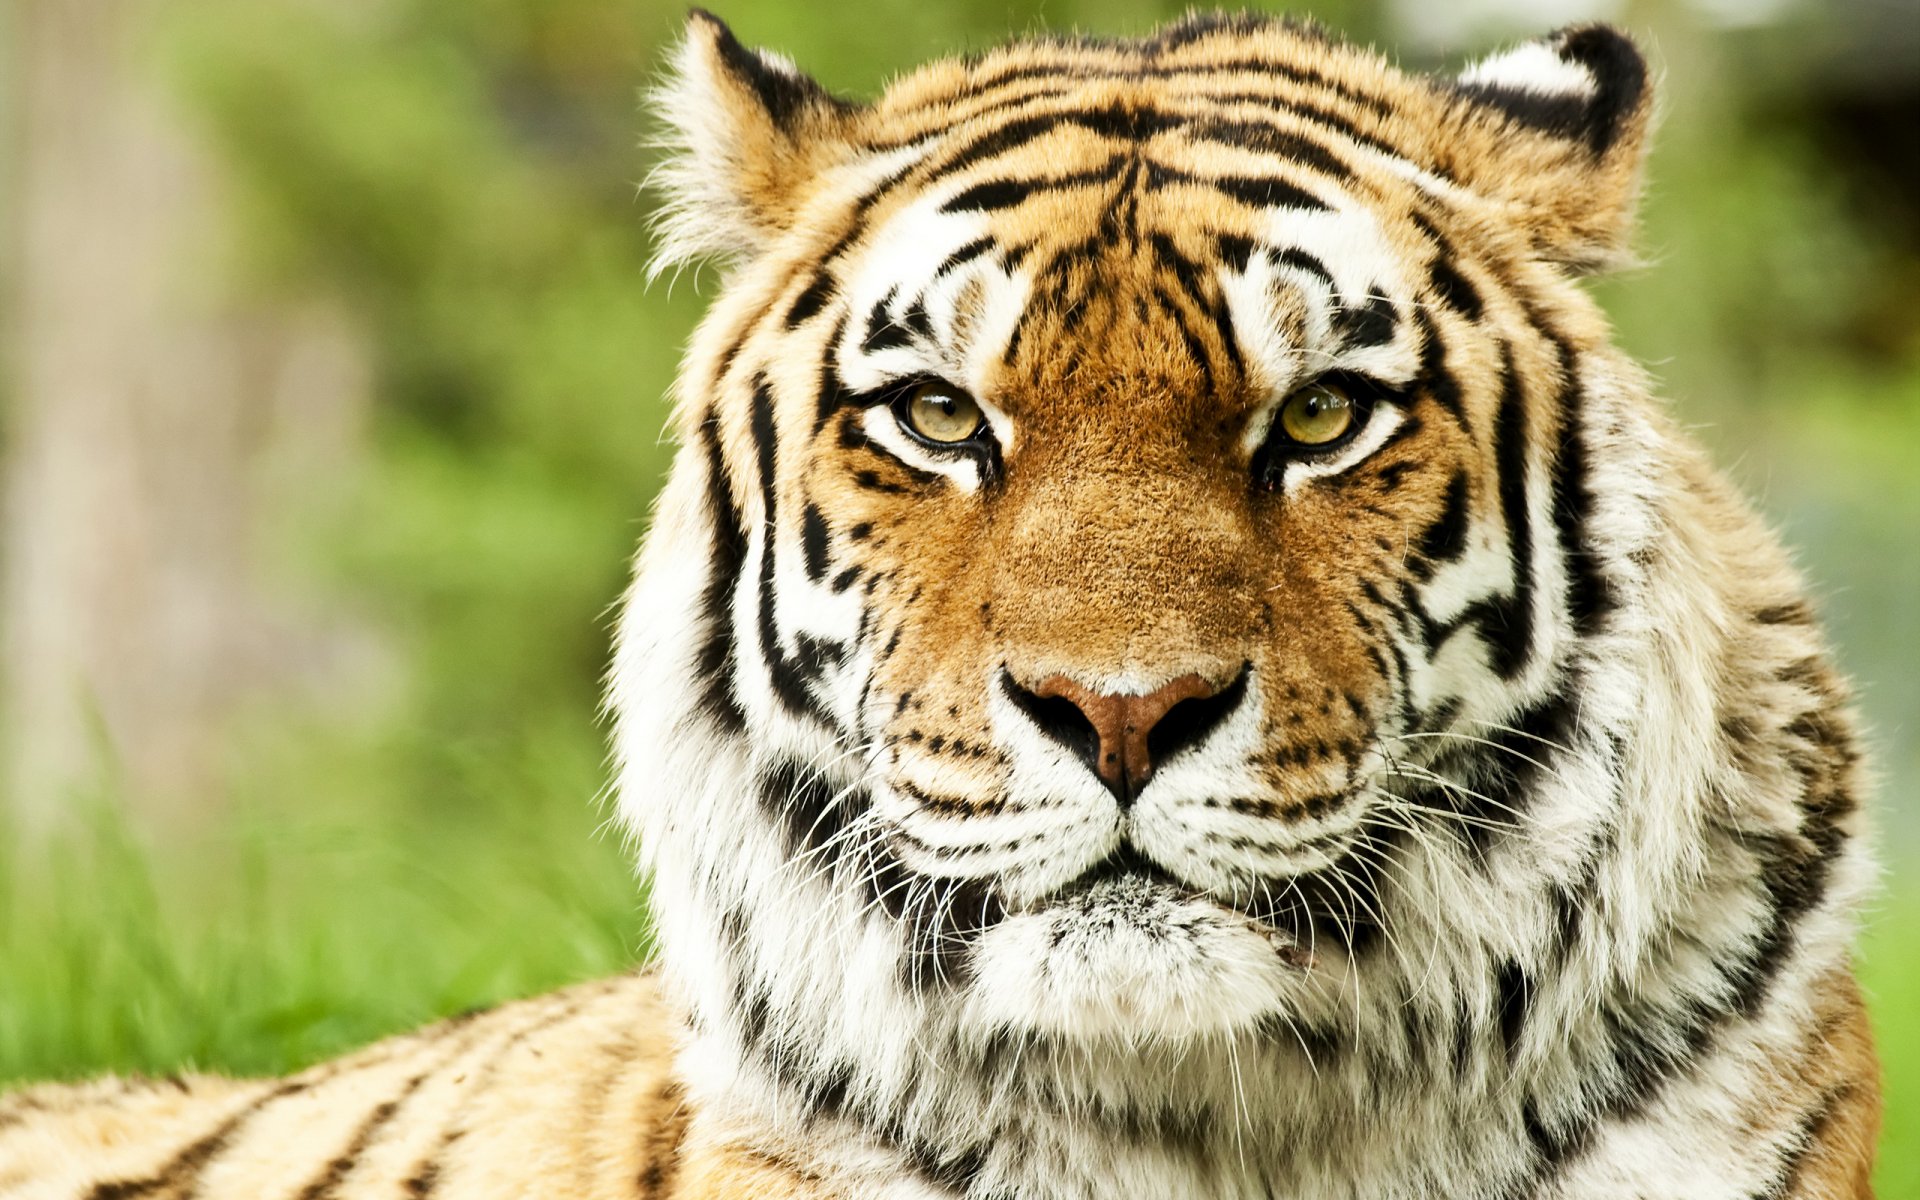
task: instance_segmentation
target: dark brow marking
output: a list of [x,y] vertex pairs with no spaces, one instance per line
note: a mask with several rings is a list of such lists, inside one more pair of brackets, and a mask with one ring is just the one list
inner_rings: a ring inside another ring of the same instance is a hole
[[870,354],[911,344],[911,332],[906,325],[892,319],[889,310],[897,296],[897,289],[890,291],[872,307],[867,317],[861,347],[862,352]]
[[958,267],[978,257],[995,246],[995,241],[990,237],[982,237],[969,242],[952,252],[943,260],[934,273],[935,279],[943,278]]
[[1269,262],[1275,269],[1289,268],[1314,277],[1330,291],[1335,290],[1335,282],[1329,270],[1319,259],[1303,249],[1296,247],[1290,247],[1280,250],[1270,250],[1268,254]]
[[785,319],[786,327],[791,330],[803,324],[821,311],[834,291],[834,282],[828,271],[820,269],[790,307]]
[[1365,304],[1359,307],[1342,307],[1332,324],[1348,349],[1372,347],[1392,342],[1399,323],[1399,311],[1387,297],[1376,293],[1367,296]]

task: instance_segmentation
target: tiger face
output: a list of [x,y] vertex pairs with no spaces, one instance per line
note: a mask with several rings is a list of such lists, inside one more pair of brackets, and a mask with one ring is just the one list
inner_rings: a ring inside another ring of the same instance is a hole
[[[873,649],[824,692],[854,699],[831,718],[869,746],[864,765],[873,818],[902,870],[931,888],[977,893],[1000,910],[1019,960],[1043,937],[1089,986],[1088,1008],[1051,1017],[1082,1028],[1125,975],[1154,966],[1154,929],[1168,921],[1197,930],[1193,946],[1244,945],[1246,963],[1283,976],[1312,965],[1326,921],[1348,921],[1327,945],[1354,938],[1368,914],[1338,890],[1392,819],[1394,762],[1422,756],[1405,735],[1477,665],[1402,636],[1430,569],[1458,558],[1469,512],[1495,495],[1493,466],[1434,397],[1460,385],[1423,375],[1423,350],[1458,313],[1399,263],[1394,230],[1370,208],[1315,197],[1313,172],[1275,173],[1267,152],[1213,139],[1199,121],[1133,139],[1076,121],[1034,135],[1050,187],[1007,175],[1004,161],[957,173],[875,225],[873,250],[851,258],[818,315],[835,404],[804,451],[793,496],[819,539],[811,586],[856,597]],[[976,138],[945,133],[932,155],[963,158]],[[1178,110],[1183,96],[1135,99]]]
[[[721,253],[732,265],[681,381],[681,454],[629,607],[617,677],[628,808],[666,897],[684,896],[697,938],[735,973],[689,964],[721,1008],[776,988],[757,964],[811,955],[831,982],[944,1005],[980,1028],[1066,1036],[1179,1036],[1249,1028],[1273,1016],[1332,1020],[1418,856],[1472,856],[1509,825],[1529,742],[1566,735],[1569,649],[1611,602],[1605,570],[1584,541],[1592,498],[1581,403],[1605,330],[1569,277],[1616,254],[1629,216],[1647,110],[1641,58],[1610,30],[1571,30],[1445,82],[1410,76],[1306,29],[1263,19],[1197,19],[1142,42],[1044,42],[920,70],[865,107],[836,100],[787,64],[698,17],[665,104],[679,131],[665,174],[667,260]],[[1523,748],[1484,770],[1474,746]]]

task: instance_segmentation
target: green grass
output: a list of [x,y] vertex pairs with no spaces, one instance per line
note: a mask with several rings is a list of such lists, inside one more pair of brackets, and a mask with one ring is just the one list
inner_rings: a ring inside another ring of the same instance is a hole
[[1907,864],[1907,871],[1896,870],[1890,875],[1894,888],[1869,919],[1863,949],[1861,976],[1873,1015],[1886,1092],[1885,1121],[1877,1181],[1878,1193],[1887,1198],[1920,1196],[1920,886],[1920,864]]
[[0,883],[0,1081],[78,1077],[104,1071],[156,1073],[192,1068],[247,1074],[284,1072],[436,1017],[620,970],[641,958],[647,946],[642,894],[614,837],[596,834],[597,820],[582,791],[571,804],[475,789],[458,813],[373,813],[367,805],[303,816],[281,810],[244,817],[234,832],[155,860],[109,826]]

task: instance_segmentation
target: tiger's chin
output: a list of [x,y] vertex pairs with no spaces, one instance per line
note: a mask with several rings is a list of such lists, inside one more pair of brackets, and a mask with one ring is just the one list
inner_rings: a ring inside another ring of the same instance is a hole
[[1057,1039],[1138,1043],[1232,1034],[1292,1010],[1309,977],[1311,954],[1288,935],[1223,906],[1142,874],[1095,881],[1071,894],[1008,917],[984,934],[977,948],[967,1014],[982,1027]]

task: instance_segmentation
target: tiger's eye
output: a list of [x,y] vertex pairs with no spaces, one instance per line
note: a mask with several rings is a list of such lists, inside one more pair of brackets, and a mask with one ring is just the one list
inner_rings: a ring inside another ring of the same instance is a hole
[[1352,427],[1356,416],[1354,401],[1345,392],[1329,384],[1315,383],[1297,390],[1284,400],[1278,418],[1283,432],[1295,443],[1308,446],[1326,445],[1338,440]]
[[913,431],[929,441],[937,443],[954,444],[968,440],[978,432],[983,422],[983,414],[978,404],[969,397],[947,385],[939,383],[925,383],[916,387],[909,397],[905,409],[905,416]]

